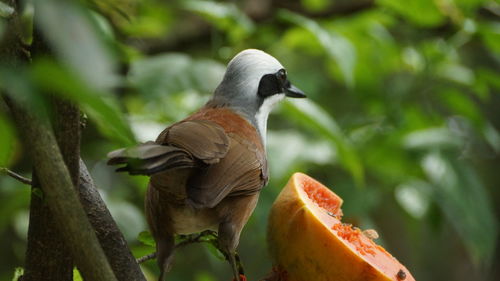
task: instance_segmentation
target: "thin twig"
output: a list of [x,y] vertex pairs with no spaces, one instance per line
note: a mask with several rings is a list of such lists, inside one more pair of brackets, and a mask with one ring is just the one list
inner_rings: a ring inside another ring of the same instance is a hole
[[153,259],[155,259],[157,254],[158,253],[154,252],[153,253],[146,255],[137,259],[136,260],[137,263],[140,264],[146,261]]
[[5,174],[17,180],[22,183],[27,185],[31,185],[32,183],[31,179],[24,177],[8,169],[9,168],[0,167],[0,172]]
[[210,241],[202,240],[200,239],[208,235],[210,235],[213,233],[209,231],[205,231],[195,235],[188,235],[185,240],[182,241],[175,245],[175,248],[179,248],[185,246],[189,244],[196,243],[204,242],[208,242]]
[[[207,230],[197,234],[185,235],[180,236],[183,240],[175,245],[175,249],[180,248],[193,243],[210,243],[218,249],[225,257],[226,261],[230,261],[228,254],[223,251],[219,246],[217,237],[219,237],[215,231]],[[153,253],[146,255],[135,260],[139,264],[149,260],[157,258],[157,253],[153,251]],[[244,275],[244,269],[239,257],[238,253],[235,253],[235,257],[238,268],[240,274]]]
[[[210,242],[205,240],[201,240],[201,238],[205,237],[207,235],[213,235],[213,231],[204,231],[204,232],[194,235],[188,235],[186,239],[182,241],[175,245],[175,249],[180,248],[185,246],[189,244],[195,243]],[[154,252],[149,254],[142,257],[136,259],[136,263],[140,264],[146,261],[156,258],[157,254],[158,253]]]

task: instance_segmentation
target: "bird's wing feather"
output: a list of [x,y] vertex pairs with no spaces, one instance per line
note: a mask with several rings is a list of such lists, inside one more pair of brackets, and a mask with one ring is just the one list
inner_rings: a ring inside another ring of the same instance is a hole
[[187,121],[182,121],[169,127],[162,132],[155,142],[147,142],[133,147],[120,149],[113,151],[108,154],[108,165],[125,165],[116,171],[125,171],[131,174],[136,174],[153,175],[167,170],[198,167],[202,162],[209,165],[216,163],[227,154],[229,144],[229,140],[222,127],[213,122],[204,120],[191,120]]
[[234,134],[229,134],[230,143],[228,151],[224,158],[221,159],[219,163],[211,165],[203,169],[189,180],[187,187],[188,197],[196,208],[207,207],[211,208],[217,205],[221,200],[227,196],[246,195],[253,194],[259,191],[267,180],[267,170],[265,157],[257,148],[254,144]]
[[172,146],[167,146],[159,145],[153,142],[147,142],[133,147],[120,149],[113,151],[108,154],[108,165],[125,165],[122,167],[117,169],[118,173],[124,171],[133,174],[138,174],[151,175],[164,170],[173,169],[194,167],[195,163],[189,153],[183,149]]
[[165,145],[170,145],[181,148],[187,151],[196,158],[207,164],[213,164],[219,162],[220,159],[224,157],[228,151],[229,144],[229,140],[223,128],[217,124],[213,122],[205,120],[191,120],[187,121],[182,121],[171,126],[161,133],[156,142]]
[[172,150],[171,148],[164,146],[160,146],[150,141],[133,147],[128,148],[124,148],[112,151],[106,156],[110,159],[108,162],[109,165],[122,164],[126,158],[145,159],[155,158],[155,157],[171,152]]

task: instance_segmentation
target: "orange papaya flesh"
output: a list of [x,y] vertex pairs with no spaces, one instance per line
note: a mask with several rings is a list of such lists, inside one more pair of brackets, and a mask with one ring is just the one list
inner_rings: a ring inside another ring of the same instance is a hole
[[358,228],[342,223],[342,212],[341,207],[343,200],[331,190],[312,178],[302,173],[296,173],[291,178],[274,203],[270,213],[268,229],[268,244],[275,268],[285,272],[286,280],[291,281],[327,280],[364,281],[372,280],[389,281],[411,281],[415,280],[409,271],[382,247],[378,245],[367,235]]

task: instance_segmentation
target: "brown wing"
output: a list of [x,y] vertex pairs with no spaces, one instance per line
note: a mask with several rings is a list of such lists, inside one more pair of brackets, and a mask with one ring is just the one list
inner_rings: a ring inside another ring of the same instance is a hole
[[230,142],[228,151],[225,157],[221,159],[219,163],[215,164],[209,166],[190,178],[187,188],[188,197],[194,206],[199,208],[204,207],[212,208],[227,196],[246,195],[253,194],[259,191],[265,184],[267,180],[267,172],[266,161],[263,152],[258,150],[255,144],[249,142],[233,134],[229,135]]
[[184,168],[191,168],[196,166],[196,162],[190,154],[182,148],[160,145],[153,142],[147,142],[133,147],[116,150],[108,153],[108,165],[124,165],[117,169],[116,172],[121,172],[125,171],[131,174],[136,174],[151,175],[166,170]]
[[191,155],[207,164],[211,164],[218,163],[220,159],[224,157],[228,151],[229,144],[229,140],[222,127],[213,122],[204,120],[191,120],[189,121],[185,121],[175,124],[168,128],[160,134],[156,141],[157,143],[165,145],[170,145],[181,148],[189,152]]

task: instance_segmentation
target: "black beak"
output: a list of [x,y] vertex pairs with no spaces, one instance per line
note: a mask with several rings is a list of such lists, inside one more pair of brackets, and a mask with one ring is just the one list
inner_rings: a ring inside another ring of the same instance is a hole
[[306,95],[299,89],[291,84],[288,85],[288,86],[284,88],[285,95],[288,97],[295,98],[306,98]]

